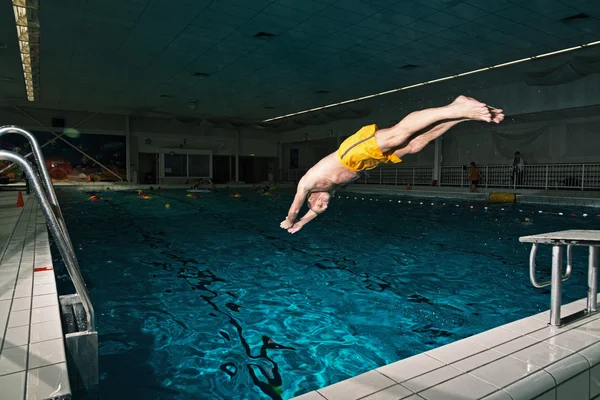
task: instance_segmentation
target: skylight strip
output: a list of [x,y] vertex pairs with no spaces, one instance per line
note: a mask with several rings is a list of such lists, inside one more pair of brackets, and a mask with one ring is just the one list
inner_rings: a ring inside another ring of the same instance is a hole
[[[35,101],[39,94],[39,19],[39,15],[37,11],[39,7],[39,0],[13,0],[12,2],[18,39],[24,79],[27,97],[28,101]],[[29,33],[29,29],[33,26],[37,33],[32,37]],[[35,51],[35,57],[32,57],[32,46]]]

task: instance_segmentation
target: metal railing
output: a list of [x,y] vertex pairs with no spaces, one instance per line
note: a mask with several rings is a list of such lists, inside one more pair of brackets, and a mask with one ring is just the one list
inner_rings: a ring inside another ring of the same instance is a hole
[[[519,188],[554,189],[600,189],[600,164],[539,164],[535,165],[526,165],[517,170],[511,165],[491,165],[479,167],[482,175],[482,180],[478,186],[496,188]],[[471,186],[470,167],[457,166],[442,166],[440,184],[446,186]]]
[[67,270],[86,313],[87,327],[86,332],[96,332],[94,309],[81,273],[67,229],[45,162],[41,149],[36,139],[30,132],[14,126],[0,127],[0,137],[5,134],[12,133],[20,134],[28,139],[37,165],[37,171],[23,156],[10,151],[0,150],[0,160],[10,161],[18,165],[25,173],[40,205],[48,226],[63,259]]
[[[537,164],[535,165],[525,165],[520,169],[516,169],[511,165],[488,165],[479,167],[482,177],[478,187],[487,188],[506,188],[559,189],[594,190],[600,190],[600,164]],[[433,181],[433,167],[389,167],[385,166],[368,172],[355,183],[363,184],[427,186],[431,186]],[[439,186],[454,186],[467,187],[471,186],[470,167],[466,166],[441,166]],[[281,181],[298,182],[307,170],[303,169],[282,170]]]
[[[594,230],[570,230],[522,237],[518,240],[523,243],[531,243],[532,247],[529,259],[529,274],[532,285],[538,289],[551,285],[549,323],[553,326],[561,326],[597,312],[598,276],[598,258],[600,243],[600,231]],[[572,246],[589,247],[588,268],[588,292],[586,308],[576,312],[565,318],[561,318],[562,293],[562,284],[570,277],[573,268],[572,261]],[[552,246],[551,280],[538,282],[536,278],[536,258],[538,247],[543,244]],[[567,265],[565,273],[562,274],[564,250],[565,246],[567,253]]]

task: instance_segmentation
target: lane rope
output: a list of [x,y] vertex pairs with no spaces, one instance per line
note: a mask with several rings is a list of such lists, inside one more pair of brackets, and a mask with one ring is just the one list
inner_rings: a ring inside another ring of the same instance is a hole
[[[567,213],[556,211],[537,210],[538,214],[552,215],[559,216],[566,216],[564,215],[575,217],[579,216],[585,218],[593,215],[594,214],[584,213],[579,214],[573,213]],[[399,204],[422,205],[428,205],[423,202],[408,200],[399,199],[397,202]],[[480,207],[468,204],[463,204],[464,207],[473,210],[478,210],[482,207],[484,211],[495,211],[487,206]],[[528,210],[518,209],[519,213],[531,214],[535,214],[536,210]],[[429,206],[446,206],[446,203],[441,203],[431,202]],[[451,202],[450,206],[454,205],[457,207],[461,207],[461,204],[452,204]],[[344,197],[338,194],[337,199],[344,199]],[[355,200],[359,200],[360,199],[356,196],[352,198]],[[345,196],[345,199],[351,199],[351,196]],[[500,211],[506,211],[506,208],[500,208]],[[394,202],[394,199],[389,199],[389,203]],[[361,197],[360,200],[365,201],[365,197]],[[600,218],[600,214],[596,214],[596,218]],[[373,201],[373,198],[369,198],[368,201]],[[375,201],[380,201],[376,197]]]

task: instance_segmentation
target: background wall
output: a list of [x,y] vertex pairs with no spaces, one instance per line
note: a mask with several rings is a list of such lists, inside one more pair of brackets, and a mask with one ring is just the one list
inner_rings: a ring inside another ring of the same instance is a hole
[[[134,171],[139,183],[143,180],[139,169],[148,169],[147,158],[140,163],[140,153],[158,153],[160,148],[180,148],[212,151],[214,158],[221,157],[221,162],[212,167],[227,168],[227,172],[219,171],[219,176],[235,176],[234,171],[229,171],[230,165],[235,170],[235,162],[223,161],[222,157],[234,157],[236,153],[236,128],[231,126],[224,128],[205,123],[183,122],[176,119],[140,117],[129,117],[129,165],[132,176]],[[63,128],[52,128],[52,118],[64,118],[66,127],[75,127],[83,135],[108,135],[105,140],[109,143],[112,137],[118,136],[122,138],[127,136],[127,127],[126,116],[122,115],[102,114],[38,109],[23,109],[22,112],[14,108],[0,108],[0,124],[16,125],[32,131],[46,132],[50,129],[59,134],[63,132]],[[252,162],[252,171],[244,174],[249,181],[267,180],[269,166],[276,169],[277,145],[278,135],[270,132],[242,128],[239,132],[239,157],[256,157],[258,161]],[[77,146],[77,139],[64,138]],[[55,137],[48,133],[47,137]]]
[[292,168],[291,163],[291,149],[298,149],[298,169],[307,169],[311,167],[319,160],[331,152],[336,148],[336,144],[335,140],[330,140],[324,139],[320,141],[288,143],[282,146],[282,169],[285,170]]
[[464,165],[473,161],[483,164],[502,164],[511,163],[515,151],[520,151],[526,164],[567,163],[600,163],[600,121],[595,116],[585,118],[562,118],[547,122],[529,123],[518,122],[495,126],[482,126],[478,124],[474,124],[460,128],[445,136],[443,140],[443,165]]
[[[510,83],[469,91],[465,94],[504,109],[508,117],[500,126],[471,122],[459,125],[446,134],[442,142],[442,164],[447,165],[463,165],[475,160],[478,164],[495,164],[510,163],[515,150],[521,151],[527,163],[585,163],[600,162],[600,108],[600,74],[593,74],[565,83]],[[269,174],[276,176],[279,163],[275,158],[280,157],[283,171],[290,167],[290,149],[298,149],[298,169],[308,169],[323,157],[337,149],[338,137],[340,142],[365,125],[375,123],[382,127],[391,126],[412,111],[447,104],[462,92],[460,83],[469,76],[351,104],[348,108],[358,109],[357,117],[349,119],[335,119],[325,123],[327,110],[315,117],[314,123],[294,130],[291,122],[287,131],[280,133],[248,128],[239,131],[240,169],[245,168],[252,171],[241,175],[244,179],[257,181],[267,179]],[[139,171],[141,167],[147,168],[147,159],[141,162],[140,154],[155,154],[161,147],[212,150],[215,162],[213,171],[223,179],[236,175],[230,170],[236,166],[232,158],[236,152],[236,129],[231,126],[214,126],[209,123],[172,118],[129,117],[128,166],[130,171]],[[119,115],[35,109],[0,108],[0,123],[15,124],[34,131],[43,131],[50,127],[53,117],[65,118],[67,128],[75,126],[81,133],[126,136],[126,116]],[[434,151],[432,143],[419,154],[406,157],[402,166],[432,166],[434,158]],[[493,80],[494,72],[482,74]],[[244,157],[256,157],[248,162]]]

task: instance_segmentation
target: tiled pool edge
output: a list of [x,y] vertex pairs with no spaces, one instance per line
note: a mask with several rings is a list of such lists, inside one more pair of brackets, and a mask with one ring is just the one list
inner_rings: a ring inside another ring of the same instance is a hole
[[[376,369],[335,384],[294,398],[293,400],[400,400],[459,400],[477,399],[496,400],[563,400],[600,399],[600,314],[595,314],[560,328],[548,327],[549,311],[516,321]],[[563,317],[585,308],[586,298],[562,306]]]
[[595,207],[600,207],[600,199],[567,197],[553,196],[529,195],[517,195],[517,202],[525,204],[553,205],[558,206],[572,206]]
[[[407,190],[405,188],[394,186],[383,187],[379,186],[356,185],[344,188],[340,193],[354,193],[380,195],[393,195],[407,197],[449,199],[469,201],[487,201],[491,190],[478,193],[470,193],[466,187],[464,192],[453,190],[445,191],[437,186],[436,190],[427,190],[417,187]],[[568,194],[563,192],[559,194],[533,193],[516,193],[517,203],[562,206],[600,207],[600,194],[593,196],[588,192],[585,197]]]
[[7,223],[2,229],[12,229],[12,234],[8,239],[5,252],[0,254],[0,287],[4,289],[0,294],[6,314],[4,319],[0,314],[1,351],[0,356],[0,398],[8,400],[39,399],[63,399],[70,398],[71,393],[67,370],[63,331],[61,325],[57,294],[48,234],[44,219],[33,196],[27,196],[25,204],[17,221],[9,227]]

